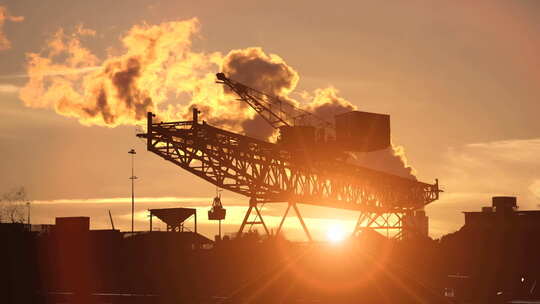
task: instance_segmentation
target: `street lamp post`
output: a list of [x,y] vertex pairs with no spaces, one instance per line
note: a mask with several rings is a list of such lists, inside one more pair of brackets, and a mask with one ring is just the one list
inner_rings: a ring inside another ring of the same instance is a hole
[[127,152],[132,155],[131,170],[131,177],[130,175],[131,183],[131,192],[132,204],[131,209],[132,213],[131,220],[131,229],[132,235],[134,232],[134,180],[138,178],[134,175],[134,159],[136,152],[134,148]]

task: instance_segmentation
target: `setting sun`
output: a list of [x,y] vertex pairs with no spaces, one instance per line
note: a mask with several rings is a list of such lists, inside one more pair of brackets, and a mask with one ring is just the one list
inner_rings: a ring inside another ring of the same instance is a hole
[[344,228],[342,226],[338,225],[333,225],[327,228],[326,237],[329,242],[334,243],[338,243],[343,241],[346,237],[346,232]]

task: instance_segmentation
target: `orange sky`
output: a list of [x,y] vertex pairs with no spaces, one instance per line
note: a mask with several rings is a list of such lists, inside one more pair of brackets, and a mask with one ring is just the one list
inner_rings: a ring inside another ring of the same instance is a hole
[[[360,1],[321,3],[302,1],[289,2],[215,1],[211,4],[198,1],[87,1],[0,1],[8,13],[0,22],[0,35],[9,41],[9,47],[0,50],[0,150],[3,156],[0,162],[0,191],[4,192],[15,186],[24,185],[36,203],[35,220],[52,223],[55,215],[44,207],[47,203],[64,215],[83,215],[91,212],[87,205],[76,203],[86,199],[129,197],[129,160],[127,152],[133,145],[137,150],[137,194],[144,197],[212,197],[214,187],[145,151],[144,143],[134,137],[135,131],[131,126],[107,127],[83,126],[75,119],[59,115],[50,107],[37,109],[26,107],[19,96],[20,89],[28,83],[26,54],[43,52],[46,45],[61,27],[67,33],[74,33],[81,25],[96,32],[81,38],[81,45],[102,61],[111,54],[122,54],[122,38],[134,25],[155,25],[197,17],[200,29],[193,39],[192,52],[225,54],[234,49],[261,47],[267,54],[276,54],[300,74],[296,92],[309,91],[330,86],[339,89],[339,95],[352,103],[361,110],[391,114],[393,143],[403,146],[410,164],[415,168],[419,179],[430,183],[438,177],[445,193],[427,209],[433,237],[452,231],[463,225],[461,211],[478,209],[489,202],[492,195],[517,195],[521,209],[535,209],[540,202],[540,105],[539,101],[540,5],[535,1],[446,1],[435,4],[431,1],[410,1],[398,3],[382,3],[378,1]],[[316,218],[354,218],[354,214],[345,215],[340,211],[303,207],[315,226],[322,225]],[[95,225],[108,226],[107,217],[97,217],[112,206],[110,202],[95,201],[103,209],[96,213]],[[224,193],[224,204],[246,205],[248,201],[230,193]],[[183,94],[166,98],[164,102],[182,105],[189,105],[190,99]],[[130,204],[113,203],[119,217],[129,213]],[[183,203],[147,202],[144,206],[167,207]],[[45,203],[54,200],[72,200],[67,206],[59,202]],[[40,103],[45,100],[38,95],[33,102]]]

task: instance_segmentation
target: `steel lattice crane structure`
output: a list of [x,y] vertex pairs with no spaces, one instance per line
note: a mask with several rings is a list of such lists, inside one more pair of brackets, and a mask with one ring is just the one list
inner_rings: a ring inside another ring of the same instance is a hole
[[[266,233],[271,234],[261,214],[260,205],[267,203],[289,203],[277,231],[279,233],[291,207],[295,212],[307,236],[311,241],[311,235],[300,214],[297,204],[305,204],[358,211],[360,212],[354,234],[366,229],[387,230],[396,230],[394,237],[401,238],[407,226],[406,217],[439,198],[438,180],[433,185],[350,164],[337,153],[316,151],[325,149],[310,149],[278,143],[271,143],[221,129],[198,120],[199,111],[194,108],[192,121],[168,122],[153,122],[153,113],[147,113],[147,133],[136,135],[146,139],[148,150],[218,187],[249,197],[249,206],[239,230],[241,235],[246,225],[262,225]],[[257,112],[274,128],[289,128],[295,125],[329,127],[327,122],[288,103],[231,80],[220,73],[216,77]],[[250,222],[249,217],[254,210],[257,219]]]

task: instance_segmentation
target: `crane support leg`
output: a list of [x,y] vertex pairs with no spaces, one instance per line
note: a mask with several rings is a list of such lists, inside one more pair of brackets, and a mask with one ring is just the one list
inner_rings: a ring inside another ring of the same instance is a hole
[[[247,211],[246,212],[244,219],[240,227],[238,234],[238,236],[241,236],[245,227],[246,224],[253,225],[258,224],[262,224],[265,231],[269,237],[270,233],[265,223],[258,207],[257,206],[257,201],[256,201],[252,199],[250,201],[250,205]],[[256,219],[252,221],[248,221],[253,209],[255,210],[256,214]]]
[[312,242],[313,240],[307,227],[296,205],[296,203],[293,203],[289,202],[287,208],[278,228],[276,234],[278,236],[281,231],[281,229],[286,218],[291,207],[292,206],[296,214],[305,233],[309,241]]
[[282,226],[287,216],[291,206],[291,204],[289,203],[280,223],[276,232],[276,236],[277,234],[278,236],[281,231]]
[[386,231],[386,236],[390,238],[390,232],[391,230],[396,232],[391,238],[396,239],[401,239],[403,235],[402,233],[403,225],[403,213],[399,212],[393,212],[389,213],[361,213],[357,221],[353,235],[355,236],[365,230],[370,229],[380,232]]
[[296,203],[293,203],[292,205],[302,226],[306,235],[311,243],[313,241],[311,236],[308,230],[306,225],[305,224],[301,215],[296,205]]
[[352,236],[356,236],[360,231],[362,228],[362,224],[365,220],[366,219],[366,215],[364,212],[360,212],[360,214],[357,221],[354,229],[352,233]]
[[243,232],[244,227],[248,220],[252,210],[253,206],[250,204],[240,227],[238,234],[240,237]]
[[[259,210],[255,204],[254,208],[257,214],[259,219],[260,219],[260,224],[262,224],[267,235],[268,235],[269,237],[270,233],[267,227]],[[255,224],[259,222],[257,222],[252,223]]]

